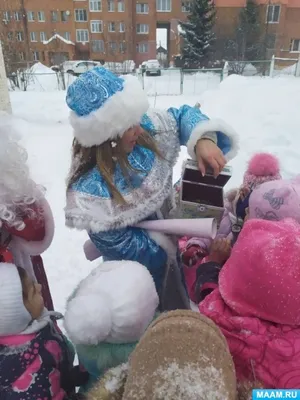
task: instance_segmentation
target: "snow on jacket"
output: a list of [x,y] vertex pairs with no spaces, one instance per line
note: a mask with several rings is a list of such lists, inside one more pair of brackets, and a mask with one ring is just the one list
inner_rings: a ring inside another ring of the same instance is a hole
[[197,140],[212,132],[216,132],[215,137],[217,144],[229,160],[236,155],[238,146],[235,132],[223,122],[216,120],[210,120],[197,108],[184,105],[178,109],[172,108],[166,111],[150,110],[142,119],[142,127],[154,136],[163,159],[156,157],[152,151],[137,145],[129,155],[128,160],[133,169],[143,170],[135,174],[132,180],[133,186],[129,188],[118,164],[114,173],[114,181],[126,202],[126,206],[118,207],[113,201],[105,181],[96,167],[73,184],[67,194],[67,204],[65,210],[67,226],[87,230],[93,243],[106,260],[130,260],[137,261],[146,266],[154,278],[158,291],[162,284],[169,254],[177,251],[165,235],[146,231],[131,226],[145,219],[159,219],[166,218],[174,207],[174,196],[172,184],[172,173],[179,154],[181,145],[187,145],[190,156],[195,158],[194,150]]
[[219,276],[219,288],[214,290],[199,306],[200,312],[212,319],[221,329],[227,340],[235,365],[238,380],[244,381],[257,379],[266,388],[294,389],[300,387],[300,239],[300,225],[293,220],[289,219],[281,221],[250,220],[246,223],[232,251],[230,258],[223,267]]

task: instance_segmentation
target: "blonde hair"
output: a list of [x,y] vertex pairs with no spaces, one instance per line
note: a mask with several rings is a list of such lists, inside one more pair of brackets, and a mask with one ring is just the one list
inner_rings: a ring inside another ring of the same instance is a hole
[[[98,146],[86,147],[83,146],[74,138],[72,149],[72,165],[68,180],[68,188],[84,175],[96,166],[101,174],[107,185],[113,199],[120,204],[126,204],[125,200],[114,184],[113,180],[113,176],[117,161],[125,178],[130,185],[129,170],[136,170],[128,163],[128,155],[125,151],[122,145],[121,138],[115,140],[117,146],[113,147],[110,140]],[[137,144],[154,152],[158,157],[163,158],[152,136],[148,132],[144,131],[137,140]]]

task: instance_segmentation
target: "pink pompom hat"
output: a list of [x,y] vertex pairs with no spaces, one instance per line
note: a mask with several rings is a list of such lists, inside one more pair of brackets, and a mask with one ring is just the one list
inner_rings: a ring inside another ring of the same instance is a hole
[[280,180],[281,178],[279,161],[277,157],[269,153],[257,153],[250,159],[247,170],[244,175],[243,185],[252,189],[256,187],[265,182],[276,180]]

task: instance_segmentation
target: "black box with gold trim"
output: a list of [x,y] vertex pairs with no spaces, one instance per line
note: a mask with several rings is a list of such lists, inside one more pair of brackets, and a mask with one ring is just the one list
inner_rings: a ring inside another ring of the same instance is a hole
[[183,166],[183,172],[180,191],[179,210],[179,214],[181,218],[215,218],[220,225],[224,210],[224,187],[232,176],[232,171],[231,167],[227,166],[224,168],[217,178],[215,179],[211,170],[206,171],[204,178],[198,168],[197,162],[192,160],[187,160]]

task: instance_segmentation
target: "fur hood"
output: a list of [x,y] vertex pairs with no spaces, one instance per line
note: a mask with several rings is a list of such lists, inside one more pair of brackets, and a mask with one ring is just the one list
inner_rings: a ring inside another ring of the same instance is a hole
[[[192,400],[208,400],[212,399],[233,400],[251,400],[252,390],[260,385],[250,382],[237,387],[234,366],[224,337],[216,325],[209,319],[195,312],[178,310],[163,314],[151,324],[133,352],[128,363],[108,371],[104,376],[87,395],[87,400],[150,400],[179,400],[188,398]],[[171,382],[176,382],[175,386]]]

